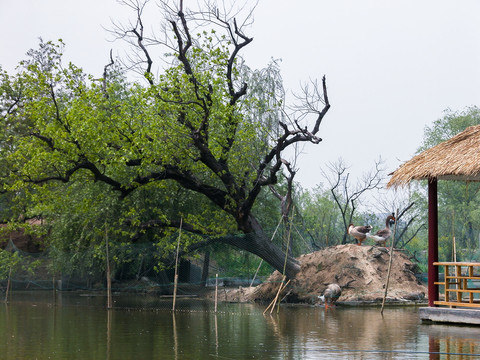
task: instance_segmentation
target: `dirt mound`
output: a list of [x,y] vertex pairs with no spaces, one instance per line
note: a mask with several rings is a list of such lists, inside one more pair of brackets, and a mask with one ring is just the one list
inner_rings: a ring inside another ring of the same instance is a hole
[[[342,289],[342,294],[338,302],[373,302],[382,301],[384,295],[390,257],[389,250],[381,247],[369,246],[360,246],[353,244],[330,247],[298,258],[301,265],[301,270],[283,292],[281,296],[285,302],[318,304],[318,295],[322,294],[329,283],[338,283]],[[427,291],[426,286],[421,283],[415,275],[418,269],[402,251],[395,250],[392,261],[392,265],[387,296],[387,301],[414,301],[423,300]],[[230,292],[229,297],[231,301],[242,301],[269,302],[276,296],[282,276],[276,270],[265,282],[255,288],[239,289]]]

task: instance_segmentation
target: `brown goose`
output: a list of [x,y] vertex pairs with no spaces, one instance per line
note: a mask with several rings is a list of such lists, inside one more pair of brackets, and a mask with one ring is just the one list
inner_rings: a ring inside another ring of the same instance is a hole
[[333,283],[328,285],[322,296],[319,296],[320,300],[324,301],[325,303],[325,309],[328,309],[329,306],[334,307],[336,302],[341,295],[342,291],[339,285],[335,283]]
[[352,224],[350,224],[347,230],[347,233],[354,237],[357,241],[357,245],[361,246],[363,241],[364,241],[369,233],[372,229],[373,228],[369,225],[363,226],[355,226]]
[[386,246],[386,242],[390,237],[392,233],[390,226],[391,221],[395,223],[395,218],[393,215],[389,215],[386,220],[386,224],[385,228],[378,231],[374,234],[372,235],[367,233],[367,237],[373,239],[378,245],[383,244],[384,248]]

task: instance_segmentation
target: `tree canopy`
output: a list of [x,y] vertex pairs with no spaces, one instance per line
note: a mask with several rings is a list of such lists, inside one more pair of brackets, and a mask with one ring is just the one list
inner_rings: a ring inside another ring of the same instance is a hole
[[[201,12],[184,9],[182,0],[175,9],[163,3],[166,17],[164,38],[146,36],[143,15],[145,4],[130,3],[136,18],[131,24],[114,29],[116,34],[135,43],[140,61],[133,65],[135,71],[143,73],[146,83],[128,81],[128,72],[112,59],[100,79],[84,73],[79,66],[62,64],[63,42],[41,42],[38,49],[32,50],[15,75],[1,73],[0,146],[2,166],[3,191],[15,192],[18,198],[36,205],[29,210],[40,215],[48,209],[71,205],[97,208],[97,219],[115,218],[118,229],[127,229],[129,239],[141,237],[154,227],[163,234],[180,226],[191,233],[221,235],[237,230],[257,236],[222,240],[259,256],[292,278],[298,270],[298,264],[270,242],[253,212],[255,203],[264,188],[276,184],[283,168],[289,163],[283,155],[285,150],[301,142],[319,143],[320,124],[330,107],[325,79],[307,88],[291,113],[285,108],[278,66],[274,63],[266,70],[252,71],[240,56],[241,50],[252,42],[240,22],[208,4]],[[150,50],[153,45],[166,49],[160,60],[168,64],[157,76],[151,67],[155,60]]]
[[[475,249],[479,247],[477,241],[480,228],[480,219],[478,210],[480,203],[480,184],[476,182],[450,181],[439,181],[438,186],[439,215],[440,253],[440,257],[446,260],[452,260],[453,252],[452,238],[456,239],[458,252],[457,259],[472,259],[476,256]],[[417,151],[420,152],[429,148],[458,134],[470,126],[480,124],[480,111],[477,107],[473,106],[460,111],[446,110],[443,117],[433,122],[432,126],[426,127],[423,142]]]

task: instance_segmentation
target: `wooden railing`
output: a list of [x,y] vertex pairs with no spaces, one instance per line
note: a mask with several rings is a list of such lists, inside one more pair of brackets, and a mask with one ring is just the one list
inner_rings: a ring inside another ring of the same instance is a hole
[[480,288],[469,286],[468,281],[480,281],[480,263],[460,262],[433,262],[435,266],[444,266],[444,281],[435,282],[435,285],[439,285],[444,287],[444,300],[438,301],[434,301],[434,305],[441,305],[453,307],[476,307],[480,308],[480,301],[474,298],[474,294],[480,294]]

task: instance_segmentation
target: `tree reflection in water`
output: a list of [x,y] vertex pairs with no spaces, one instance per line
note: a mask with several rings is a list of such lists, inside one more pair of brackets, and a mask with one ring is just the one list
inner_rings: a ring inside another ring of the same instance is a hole
[[180,301],[176,311],[148,307],[153,299],[136,295],[131,298],[116,296],[113,309],[107,310],[104,296],[86,298],[74,293],[60,295],[57,305],[47,301],[41,301],[37,292],[34,300],[13,301],[0,307],[0,337],[5,340],[0,343],[1,358],[7,360],[33,359],[127,359],[131,358],[160,359],[200,359],[217,358],[240,359],[252,358],[271,359],[407,359],[458,359],[460,353],[469,359],[479,354],[480,327],[436,325],[421,324],[416,308],[386,308],[382,317],[379,307],[357,308],[342,306],[327,310],[321,307],[301,306],[281,306],[277,313],[263,315],[266,305],[219,303],[217,314],[213,310],[213,303],[203,303],[198,300]]

